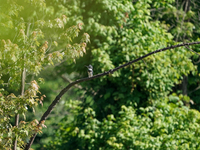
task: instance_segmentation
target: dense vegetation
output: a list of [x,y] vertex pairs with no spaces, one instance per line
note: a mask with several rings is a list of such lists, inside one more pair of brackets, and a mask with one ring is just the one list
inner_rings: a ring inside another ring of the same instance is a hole
[[[17,141],[17,147],[23,149],[34,132],[43,132],[36,139],[32,147],[36,149],[144,149],[200,149],[200,140],[199,85],[199,74],[198,67],[199,55],[191,51],[199,52],[200,45],[178,48],[153,55],[119,70],[107,76],[84,82],[76,86],[65,95],[45,123],[43,122],[38,126],[38,121],[51,102],[68,83],[87,76],[87,69],[84,65],[93,64],[94,74],[104,72],[126,63],[155,50],[180,43],[185,43],[199,40],[200,29],[198,9],[200,4],[197,0],[184,0],[180,1],[170,0],[161,1],[155,0],[87,0],[83,1],[79,0],[68,1],[62,0],[47,0],[19,1],[15,0],[11,2],[3,1],[0,19],[0,37],[1,41],[0,48],[1,84],[0,125],[0,148],[13,148],[13,143]],[[16,120],[19,114],[19,125]],[[44,104],[42,108],[37,103]],[[46,125],[48,129],[41,129]]]

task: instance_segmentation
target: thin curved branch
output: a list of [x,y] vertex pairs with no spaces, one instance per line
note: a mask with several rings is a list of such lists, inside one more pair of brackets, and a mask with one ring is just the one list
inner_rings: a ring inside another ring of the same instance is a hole
[[[196,54],[200,57],[200,54],[199,54],[193,50],[191,49],[187,46],[185,46],[186,48]],[[200,61],[200,59],[196,62],[193,61],[193,62],[196,66]]]
[[186,48],[199,56],[200,56],[200,54],[191,49],[186,45],[185,46]]
[[[106,75],[111,74],[116,71],[129,65],[136,62],[141,60],[151,55],[161,52],[171,49],[177,48],[179,47],[192,45],[196,44],[200,44],[200,40],[199,42],[184,43],[182,44],[174,45],[164,48],[151,52],[145,55],[138,58],[127,63],[117,67],[113,69],[106,72],[95,75],[89,78],[84,78],[77,80],[73,82],[68,85],[59,93],[51,104],[41,118],[38,125],[43,121],[45,121],[55,106],[59,101],[64,94],[73,86],[79,83],[90,80],[101,77]],[[31,146],[37,134],[36,132],[31,138],[28,144],[26,145],[25,150],[28,150]]]
[[188,93],[190,94],[200,89],[200,86],[197,87],[193,90]]
[[[71,78],[70,80],[67,76],[61,75],[61,78],[65,81],[69,83],[72,83]],[[83,89],[83,87],[79,85],[75,85],[77,88],[82,89]]]

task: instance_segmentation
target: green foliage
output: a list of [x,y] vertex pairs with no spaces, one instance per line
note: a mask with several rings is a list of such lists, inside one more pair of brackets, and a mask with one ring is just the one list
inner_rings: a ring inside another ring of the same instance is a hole
[[[152,9],[152,14],[153,18],[157,19],[162,21],[164,27],[170,32],[174,35],[174,40],[179,41],[194,41],[199,40],[199,35],[200,31],[199,16],[198,9],[200,5],[198,0],[194,0],[193,2],[189,1],[175,1],[170,4],[167,6],[163,6],[163,8],[161,9]],[[194,102],[193,108],[200,110],[199,107],[199,78],[198,72],[197,74],[191,74],[187,77],[188,79],[188,93],[190,97]],[[199,56],[195,54],[194,53],[191,59],[195,65],[198,65]],[[192,46],[192,50],[199,52],[199,45],[195,45],[197,46]],[[197,71],[199,72],[199,68]],[[156,3],[157,1],[153,2]]]
[[[18,141],[17,149],[22,148],[28,141],[31,135],[37,132],[41,132],[42,127],[46,127],[45,126],[43,121],[38,127],[38,121],[33,119],[29,122],[25,122],[27,110],[32,110],[35,112],[34,106],[38,106],[38,101],[41,105],[45,95],[38,97],[37,94],[41,95],[38,84],[34,79],[43,69],[49,65],[53,65],[64,59],[70,62],[75,61],[75,59],[86,53],[86,45],[89,41],[89,35],[86,33],[82,33],[82,38],[79,34],[83,24],[79,23],[71,25],[67,24],[69,20],[65,14],[45,2],[44,0],[24,0],[22,1],[15,0],[11,1],[1,1],[0,20],[0,65],[1,69],[0,74],[1,93],[0,116],[0,129],[1,133],[0,138],[0,149],[11,149],[14,140]],[[23,117],[18,127],[13,124],[16,113]],[[25,93],[20,95],[18,91],[23,91],[22,84],[23,79],[26,83],[24,84],[30,84],[29,89],[26,85]],[[38,79],[39,83],[40,79]]]
[[[200,115],[198,111],[189,108],[184,105],[190,103],[190,97],[181,95],[178,91],[173,89],[177,85],[181,83],[182,75],[195,74],[197,67],[191,62],[192,53],[185,48],[181,47],[154,55],[120,70],[111,75],[82,84],[86,89],[84,103],[77,108],[78,113],[71,122],[66,116],[60,124],[60,128],[56,133],[56,139],[44,148],[47,149],[146,149],[196,149],[200,148],[199,142],[199,123]],[[181,31],[177,30],[180,24],[174,27],[171,33],[167,32],[169,28],[167,17],[164,13],[160,13],[152,14],[151,9],[164,9],[175,15],[178,10],[173,5],[173,1],[149,1],[143,0],[135,2],[125,0],[80,1],[79,0],[72,2],[67,2],[63,5],[75,14],[77,18],[82,18],[84,25],[84,30],[90,34],[91,40],[90,50],[86,57],[78,60],[81,65],[77,65],[71,70],[78,70],[77,72],[82,74],[83,63],[87,64],[91,63],[94,68],[94,74],[106,71],[158,49],[166,47],[172,44],[177,44],[179,40],[173,40],[183,36],[191,37],[192,25],[190,22],[184,23]],[[160,15],[163,15],[160,21],[156,20]],[[188,18],[193,14],[188,12]],[[181,10],[179,14],[185,14]],[[175,91],[178,93],[171,94]],[[166,22],[162,21],[166,18]]]
[[[1,40],[1,52],[0,56],[2,69],[1,74],[5,74],[9,71],[9,76],[10,78],[9,83],[11,86],[20,83],[20,74],[25,66],[27,74],[28,73],[34,74],[38,75],[42,68],[42,64],[45,65],[54,64],[54,61],[58,62],[65,57],[70,58],[75,61],[75,58],[81,56],[86,52],[85,48],[86,44],[89,40],[89,35],[86,33],[84,34],[80,44],[76,43],[72,44],[72,39],[78,36],[78,33],[81,28],[81,24],[64,29],[67,22],[67,17],[60,14],[60,18],[52,18],[57,15],[52,14],[51,16],[48,14],[45,15],[45,9],[49,10],[48,6],[46,9],[44,1],[41,5],[42,8],[38,8],[38,12],[36,14],[37,6],[38,1],[32,2],[33,6],[30,11],[35,10],[33,13],[28,12],[30,16],[24,16],[28,8],[28,3],[24,3],[22,7],[25,11],[20,11],[18,16],[15,12],[15,17],[9,19],[15,27],[15,28],[8,31],[12,34],[8,37],[4,36],[2,38],[7,38]],[[46,18],[42,20],[44,16],[40,16],[43,12]],[[52,37],[50,38],[51,44],[47,41],[48,37]],[[31,19],[39,18],[32,22]],[[50,44],[50,48],[48,48],[48,44]],[[54,32],[59,32],[55,35]],[[14,1],[12,5],[15,5]],[[15,7],[18,7],[17,3]],[[9,39],[15,39],[12,41]]]
[[[95,112],[92,108],[86,108],[82,114],[74,120],[79,124],[77,121],[84,120],[83,124],[79,127],[64,123],[60,124],[60,129],[57,133],[57,139],[51,142],[49,149],[116,149],[185,149],[189,148],[192,149],[196,149],[200,148],[199,142],[199,135],[200,133],[198,129],[199,128],[200,116],[199,111],[191,110],[184,106],[177,103],[175,104],[171,103],[168,99],[164,100],[160,100],[154,107],[150,106],[145,108],[140,108],[141,115],[137,115],[135,110],[132,106],[127,107],[123,105],[118,113],[118,117],[114,117],[114,115],[109,115],[101,121],[97,120]],[[63,144],[63,137],[68,142]]]
[[[189,58],[192,52],[188,52],[185,48],[180,48],[173,51],[169,51],[148,57],[142,62],[137,63],[118,71],[109,77],[105,77],[99,80],[96,80],[91,83],[92,90],[98,91],[94,98],[94,105],[96,113],[102,117],[102,111],[108,113],[116,113],[122,104],[129,105],[133,102],[145,106],[152,102],[147,100],[151,98],[155,99],[161,96],[164,97],[170,93],[172,87],[176,84],[180,83],[180,80],[184,74],[188,74],[191,70],[195,71],[195,67]],[[124,63],[139,57],[152,51],[166,46],[169,44],[175,44],[172,40],[173,36],[160,26],[159,21],[151,21],[149,8],[149,4],[145,1],[138,2],[133,5],[127,1],[123,3],[119,2],[114,4],[110,9],[106,8],[107,14],[112,14],[116,4],[116,8],[122,7],[119,15],[115,13],[109,18],[110,22],[108,24],[103,15],[100,21],[95,22],[100,23],[106,28],[101,28],[107,34],[99,34],[100,38],[96,40],[99,27],[96,27],[96,30],[91,32],[86,30],[94,41],[93,46],[91,46],[92,62],[94,66],[94,71],[95,73],[107,71]],[[93,3],[94,8],[99,6],[99,3]],[[105,10],[98,10],[95,13],[99,14]],[[118,23],[118,19],[123,22]],[[97,34],[93,33],[97,30]],[[95,14],[93,18],[96,18]],[[88,16],[84,18],[90,18]]]
[[38,102],[42,102],[43,97],[39,98],[37,97],[38,89],[39,88],[36,81],[32,81],[30,86],[25,92],[24,96],[19,95],[17,98],[13,93],[12,93],[8,95],[5,93],[8,93],[3,90],[5,89],[1,89],[1,106],[0,110],[1,114],[0,121],[1,126],[0,130],[2,134],[1,135],[0,137],[1,141],[0,146],[2,149],[12,147],[12,140],[16,138],[19,142],[18,143],[18,147],[22,147],[28,139],[34,132],[38,130],[37,126],[38,122],[37,120],[34,120],[30,122],[20,121],[19,125],[18,127],[14,126],[12,126],[11,121],[11,120],[16,114],[20,114],[23,115],[25,121],[26,117],[25,114],[27,111],[27,106],[31,107],[36,106],[37,106]]
[[[192,5],[192,9],[187,10],[184,4],[177,3],[173,0],[158,1],[144,0],[139,1],[125,0],[98,0],[94,1],[88,0],[83,1],[77,0],[69,1],[45,0],[2,1],[0,13],[0,30],[5,32],[0,32],[0,66],[1,100],[0,109],[1,114],[0,121],[0,149],[11,148],[14,140],[18,139],[18,148],[22,148],[33,133],[37,132],[41,133],[41,129],[45,126],[43,121],[38,127],[38,121],[29,117],[30,122],[25,121],[27,110],[35,111],[34,107],[41,103],[45,96],[38,97],[39,87],[34,77],[40,74],[43,69],[67,59],[67,64],[61,65],[48,74],[49,70],[42,73],[48,75],[54,82],[48,82],[41,88],[47,91],[48,100],[57,95],[50,91],[63,86],[57,78],[58,74],[74,73],[69,77],[78,78],[87,74],[84,65],[92,64],[94,68],[94,74],[107,71],[157,49],[189,40],[196,40],[199,35],[199,25],[196,5]],[[57,124],[61,116],[67,114],[59,123],[60,128],[56,131],[56,138],[43,149],[199,149],[199,131],[200,115],[198,111],[189,108],[192,96],[197,103],[200,95],[195,93],[190,97],[181,94],[176,88],[181,82],[182,76],[190,74],[197,75],[197,68],[191,59],[198,62],[198,58],[185,48],[181,47],[174,50],[165,51],[147,58],[122,69],[112,74],[82,84],[77,93],[83,97],[83,102],[69,99],[77,99],[69,94],[65,98],[67,102],[61,101],[62,114],[52,112],[60,117],[50,119],[48,123]],[[26,86],[26,90],[24,95],[19,94],[22,75],[24,68],[27,74],[26,83],[30,83],[30,87]],[[18,128],[14,126],[13,119],[16,114],[23,116]],[[190,87],[195,87],[199,81],[198,77],[189,81]],[[199,45],[192,48],[198,51]],[[89,49],[86,53],[86,44]],[[45,136],[53,136],[52,133]],[[86,56],[81,58],[85,52]],[[53,138],[48,137],[47,141]],[[190,17],[195,19],[190,21]]]

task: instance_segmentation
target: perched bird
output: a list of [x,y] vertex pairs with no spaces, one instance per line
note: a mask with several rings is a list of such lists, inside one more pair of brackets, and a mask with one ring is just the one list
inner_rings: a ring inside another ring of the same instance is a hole
[[88,71],[88,77],[92,77],[93,75],[93,69],[92,65],[90,65],[85,67],[89,68],[88,69],[87,73]]

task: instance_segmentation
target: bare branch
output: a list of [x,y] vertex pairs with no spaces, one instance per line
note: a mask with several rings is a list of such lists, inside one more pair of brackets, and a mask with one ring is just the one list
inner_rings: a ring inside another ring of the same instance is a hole
[[[67,76],[61,75],[61,78],[65,81],[71,83],[72,83],[71,78],[70,80]],[[74,85],[78,88],[81,89],[83,89],[82,86],[78,85]]]
[[[200,54],[191,49],[187,46],[185,46],[187,49],[193,52],[199,56],[200,56]],[[193,61],[194,64],[198,64],[200,61],[200,59],[196,62]]]
[[200,54],[191,49],[186,45],[185,46],[186,48],[196,54],[200,56]]
[[[79,83],[90,80],[98,78],[106,75],[111,74],[116,71],[129,65],[145,58],[151,55],[161,52],[171,49],[174,49],[179,47],[192,45],[196,44],[200,44],[200,42],[193,42],[191,43],[186,43],[175,45],[174,45],[164,48],[151,52],[145,55],[138,58],[127,63],[110,70],[106,72],[95,75],[89,78],[83,78],[70,83],[69,85],[68,85],[59,93],[51,104],[41,118],[38,125],[39,126],[42,121],[45,121],[55,106],[59,101],[64,94],[73,86]],[[28,144],[26,145],[25,150],[28,150],[31,146],[37,134],[36,132],[31,138]]]
[[200,85],[193,90],[188,93],[190,94],[200,89]]

